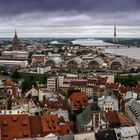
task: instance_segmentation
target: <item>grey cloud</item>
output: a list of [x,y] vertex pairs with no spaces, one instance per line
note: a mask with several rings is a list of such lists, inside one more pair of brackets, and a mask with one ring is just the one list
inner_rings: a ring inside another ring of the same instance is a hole
[[139,10],[140,6],[140,4],[139,0],[1,0],[0,5],[0,14],[10,16],[20,14],[40,11],[41,12],[56,12],[61,11],[65,12],[74,11],[79,13],[80,12],[102,12],[113,12],[128,11],[128,12],[132,11]]

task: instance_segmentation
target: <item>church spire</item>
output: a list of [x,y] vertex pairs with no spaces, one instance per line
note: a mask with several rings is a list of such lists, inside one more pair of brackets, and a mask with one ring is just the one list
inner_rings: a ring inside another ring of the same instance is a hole
[[15,28],[15,33],[14,38],[19,38],[17,36],[17,32]]
[[17,31],[15,29],[15,33],[12,44],[12,50],[20,50],[21,49],[20,42],[17,35]]

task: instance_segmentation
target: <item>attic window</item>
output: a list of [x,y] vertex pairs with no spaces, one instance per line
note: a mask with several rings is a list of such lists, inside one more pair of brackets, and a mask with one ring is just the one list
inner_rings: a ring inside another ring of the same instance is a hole
[[28,137],[28,133],[24,132],[23,135],[24,137]]
[[49,122],[47,118],[45,119],[47,123]]
[[77,100],[78,104],[80,101],[78,98]]
[[49,125],[49,129],[52,129],[52,127],[53,126]]
[[17,121],[17,116],[13,116],[12,120],[15,121]]
[[7,121],[3,121],[3,125],[6,126],[7,126]]
[[53,126],[54,129],[56,129],[56,126]]
[[22,123],[23,126],[27,126],[27,121],[23,120]]
[[3,137],[8,137],[8,134],[6,133],[4,133]]

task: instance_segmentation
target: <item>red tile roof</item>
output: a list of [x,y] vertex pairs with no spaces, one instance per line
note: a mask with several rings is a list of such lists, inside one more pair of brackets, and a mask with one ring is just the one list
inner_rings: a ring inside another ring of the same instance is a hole
[[58,133],[64,135],[69,134],[70,132],[70,126],[67,124],[69,123],[65,123],[61,122],[59,118],[58,119],[58,115],[54,115],[46,114],[42,116],[41,115],[41,120],[42,124],[43,134],[44,136],[49,134],[50,133]]
[[30,119],[30,125],[31,137],[33,137],[42,136],[43,134],[41,121],[41,117],[39,116],[30,116],[29,121]]
[[17,89],[16,85],[12,85],[12,93],[15,94],[17,93]]
[[126,117],[123,115],[119,113],[118,114],[118,115],[120,122],[121,125],[126,125],[127,121]]
[[32,59],[39,60],[43,60],[47,57],[45,56],[41,55],[43,56],[32,56]]
[[106,121],[109,122],[110,125],[119,124],[120,124],[119,116],[118,115],[116,111],[110,111],[106,113]]
[[0,115],[0,120],[1,138],[3,140],[11,140],[15,138],[35,137],[40,136],[45,136],[51,133],[57,133],[61,135],[65,135],[71,133],[70,126],[69,122],[65,122],[65,120],[61,118],[59,118],[57,114],[55,115],[45,114],[41,116],[17,115]]
[[121,93],[125,93],[129,91],[132,91],[132,88],[130,87],[121,86],[120,85],[119,90]]
[[14,82],[9,79],[8,78],[5,82],[4,80],[4,86],[6,86],[10,87],[15,84]]
[[69,98],[70,99],[72,108],[79,109],[83,108],[81,107],[86,107],[88,104],[88,99],[86,93],[80,92],[76,92],[72,94]]
[[87,80],[81,81],[83,80],[78,80],[76,81],[71,81],[70,85],[73,87],[86,87],[87,85]]
[[1,135],[2,133],[1,138],[3,140],[12,140],[14,138],[20,138],[29,137],[31,136],[30,131],[29,116],[27,115],[0,115],[1,131]]
[[98,84],[101,85],[105,85],[107,81],[107,77],[98,77]]
[[64,101],[66,100],[64,100],[59,96],[56,101],[56,99],[52,100],[49,100],[44,98],[42,102],[41,103],[41,107],[44,108],[47,104],[47,108],[50,109],[61,109],[59,108],[63,109],[67,109],[67,103]]
[[70,134],[71,130],[70,129],[70,124],[68,123],[64,123],[66,124],[61,124],[60,127],[61,130],[59,134],[61,135],[65,135]]
[[119,84],[117,83],[106,83],[106,87],[109,89],[119,89]]

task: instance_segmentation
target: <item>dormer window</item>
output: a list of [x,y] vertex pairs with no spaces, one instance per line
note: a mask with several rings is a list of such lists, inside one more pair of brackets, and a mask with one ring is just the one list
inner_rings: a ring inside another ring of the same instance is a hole
[[13,121],[17,121],[17,116],[13,116],[12,119]]
[[80,101],[78,98],[77,100],[78,104]]
[[27,126],[27,121],[23,120],[22,123],[23,126]]
[[26,133],[23,133],[24,138],[25,137],[28,137],[28,133],[24,132]]
[[7,126],[7,124],[8,126],[7,121],[4,120],[3,123],[4,126]]
[[52,129],[52,127],[53,126],[49,125],[49,129]]
[[8,134],[6,133],[4,133],[3,137],[8,137]]

